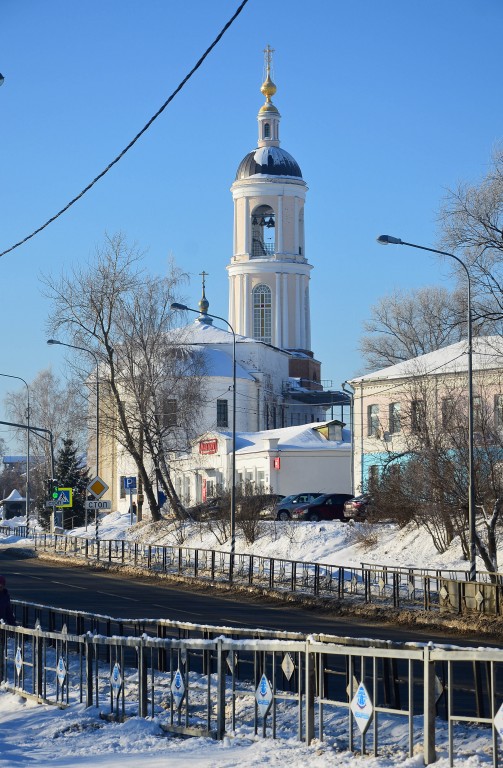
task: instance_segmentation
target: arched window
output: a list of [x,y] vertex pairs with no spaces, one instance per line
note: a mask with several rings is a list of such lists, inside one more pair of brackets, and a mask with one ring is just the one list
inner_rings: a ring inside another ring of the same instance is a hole
[[271,290],[266,284],[259,284],[254,288],[252,293],[253,297],[253,335],[254,339],[271,344]]
[[270,124],[268,123],[264,123],[264,137],[265,139],[270,138]]

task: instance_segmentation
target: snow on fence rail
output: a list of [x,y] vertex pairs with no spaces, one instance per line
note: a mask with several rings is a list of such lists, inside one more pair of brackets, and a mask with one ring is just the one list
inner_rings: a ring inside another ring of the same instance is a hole
[[[309,744],[315,739],[331,741],[338,749],[381,755],[400,752],[404,759],[422,751],[425,765],[436,762],[438,745],[447,749],[451,764],[457,755],[491,754],[494,767],[501,758],[494,719],[503,699],[503,650],[388,642],[319,635],[302,636],[264,631],[260,638],[245,628],[222,633],[222,628],[163,621],[130,620],[66,611],[74,626],[88,626],[90,621],[113,633],[71,632],[65,623],[59,631],[44,629],[46,623],[56,624],[65,614],[50,607],[16,603],[16,610],[33,619],[38,612],[34,627],[0,625],[0,679],[3,687],[33,699],[63,707],[79,703],[98,708],[101,718],[121,720],[134,716],[155,718],[165,732],[221,738],[260,733],[263,737],[299,739]],[[113,635],[119,625],[135,627],[136,635]],[[158,636],[161,625],[171,637]],[[465,737],[469,721],[470,739]]]
[[477,582],[469,582],[465,571],[393,568],[379,565],[362,563],[360,567],[334,565],[267,557],[250,554],[235,554],[232,563],[230,552],[183,547],[151,545],[127,540],[100,540],[59,535],[35,534],[33,538],[36,549],[112,564],[139,567],[163,574],[171,574],[213,582],[220,581],[245,586],[308,595],[323,599],[338,598],[399,607],[462,613],[474,613],[500,615],[503,609],[503,576],[499,575],[495,583],[490,581],[490,574],[481,571]]

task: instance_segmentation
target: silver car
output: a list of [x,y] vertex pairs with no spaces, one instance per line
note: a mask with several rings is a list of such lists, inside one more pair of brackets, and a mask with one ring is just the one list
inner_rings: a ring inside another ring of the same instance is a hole
[[304,492],[287,496],[277,503],[275,507],[276,517],[279,520],[287,520],[291,518],[291,511],[297,507],[311,503],[313,501],[323,493],[319,491],[317,492]]

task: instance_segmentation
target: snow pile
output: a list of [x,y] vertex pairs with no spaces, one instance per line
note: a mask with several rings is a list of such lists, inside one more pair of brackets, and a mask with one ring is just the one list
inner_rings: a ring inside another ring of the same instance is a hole
[[[347,523],[335,521],[322,522],[261,520],[259,524],[259,536],[253,544],[247,543],[238,528],[236,535],[236,552],[284,559],[337,565],[358,566],[363,562],[394,566],[437,569],[468,569],[468,563],[463,557],[459,540],[455,539],[446,553],[437,552],[430,536],[412,524],[401,530],[394,524],[383,524]],[[101,539],[133,539],[145,544],[151,544],[228,551],[230,542],[219,543],[217,529],[208,522],[177,522],[169,518],[155,524],[146,520],[131,527],[129,511],[127,514],[112,513],[104,517],[100,523],[99,534]],[[87,532],[82,528],[71,531],[74,536],[94,536],[94,525],[90,525]],[[477,566],[484,570],[483,561],[478,561]],[[503,548],[498,561],[503,562]]]
[[[36,703],[0,689],[0,768],[35,765],[39,768],[139,768],[164,768],[168,765],[172,768],[247,768],[277,768],[285,766],[292,768],[332,768],[335,764],[339,768],[420,768],[423,764],[421,736],[417,739],[412,759],[407,757],[407,721],[404,717],[382,716],[379,725],[381,758],[361,757],[348,752],[348,716],[338,715],[337,724],[331,726],[331,736],[323,742],[316,740],[309,746],[297,741],[294,735],[287,730],[280,714],[277,723],[278,739],[262,738],[241,724],[245,708],[251,711],[252,696],[243,696],[237,715],[238,729],[220,742],[203,737],[181,739],[165,733],[160,726],[160,718],[144,719],[133,717],[122,723],[105,722],[96,707],[85,708],[83,704],[73,705],[64,710]],[[455,763],[458,768],[481,768],[492,764],[490,752],[491,731],[472,728],[468,725],[456,725],[453,730],[457,757]],[[437,726],[437,768],[447,768],[449,763],[447,756],[447,723],[438,721]],[[415,720],[416,733],[421,734],[422,717]],[[360,747],[360,740],[356,735],[355,746]],[[249,722],[250,712],[245,713]]]

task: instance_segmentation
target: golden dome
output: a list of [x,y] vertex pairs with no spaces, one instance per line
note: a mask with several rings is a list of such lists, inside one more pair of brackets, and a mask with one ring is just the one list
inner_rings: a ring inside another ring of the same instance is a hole
[[269,100],[259,109],[259,114],[264,113],[270,113],[270,112],[279,114],[279,112],[275,105],[270,101]]
[[270,98],[275,94],[277,89],[275,84],[271,79],[268,72],[266,79],[262,85],[260,90],[264,96],[266,96],[267,101],[270,101]]

